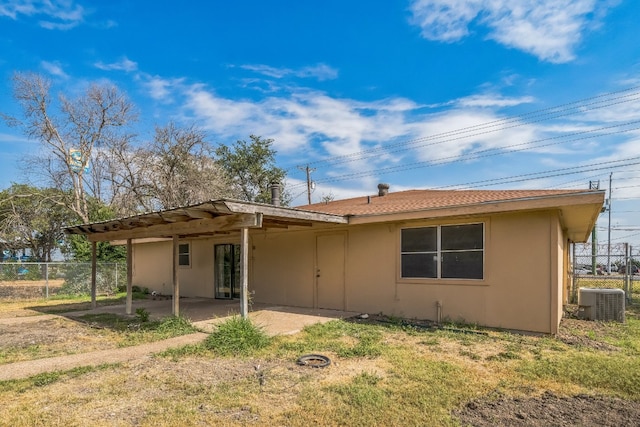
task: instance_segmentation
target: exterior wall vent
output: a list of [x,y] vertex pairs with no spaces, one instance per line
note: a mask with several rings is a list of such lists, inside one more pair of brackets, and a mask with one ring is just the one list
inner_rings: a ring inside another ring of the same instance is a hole
[[578,318],[588,320],[612,321],[625,322],[625,292],[621,289],[607,289],[585,288],[579,288],[578,303]]

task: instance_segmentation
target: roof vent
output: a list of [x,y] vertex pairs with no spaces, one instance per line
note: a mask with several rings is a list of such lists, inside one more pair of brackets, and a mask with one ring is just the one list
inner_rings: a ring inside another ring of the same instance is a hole
[[281,186],[279,183],[275,182],[270,184],[271,196],[271,204],[275,206],[280,206],[281,204]]
[[390,186],[388,186],[390,185],[385,183],[381,183],[379,184],[378,185],[378,196],[382,197],[388,194]]

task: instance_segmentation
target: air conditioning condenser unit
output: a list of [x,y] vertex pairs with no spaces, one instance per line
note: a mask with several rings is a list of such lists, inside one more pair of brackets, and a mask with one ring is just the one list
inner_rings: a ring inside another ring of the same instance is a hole
[[579,288],[578,301],[578,318],[588,320],[612,321],[625,322],[625,292],[621,289]]

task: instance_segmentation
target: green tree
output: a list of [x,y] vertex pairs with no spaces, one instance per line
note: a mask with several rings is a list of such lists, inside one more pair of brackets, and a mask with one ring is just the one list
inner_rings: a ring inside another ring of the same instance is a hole
[[[66,255],[76,261],[87,262],[91,261],[92,256],[91,249],[91,242],[83,235],[69,235],[66,240],[67,245],[64,249]],[[113,245],[109,242],[98,242],[96,246],[96,257],[97,261],[106,262],[120,262],[126,260],[126,246],[117,245]],[[115,213],[112,207],[108,206],[96,199],[89,199],[88,202],[90,218],[90,222],[95,222],[106,221],[115,218]]]
[[[234,189],[241,199],[253,202],[270,203],[271,199],[270,185],[276,182],[284,185],[286,172],[275,165],[275,158],[276,152],[272,147],[273,139],[263,139],[259,136],[250,135],[250,143],[240,139],[231,146],[221,145],[214,151],[221,166],[233,183]],[[282,204],[288,204],[289,198],[287,193],[283,190]]]
[[13,184],[10,188],[0,192],[0,237],[5,241],[7,245],[16,249],[29,248],[32,255],[39,261],[51,261],[52,253],[61,246],[64,239],[63,227],[67,224],[74,221],[76,216],[64,206],[65,193],[57,189],[47,188],[43,189],[24,184]]

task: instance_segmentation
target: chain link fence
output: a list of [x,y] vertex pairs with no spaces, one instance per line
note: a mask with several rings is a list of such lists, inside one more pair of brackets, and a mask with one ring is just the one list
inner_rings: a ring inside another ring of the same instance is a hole
[[640,248],[634,248],[627,244],[623,243],[609,246],[605,245],[577,244],[573,245],[572,263],[570,272],[572,285],[570,303],[577,303],[578,288],[621,289],[625,291],[626,300],[630,303],[640,298]]
[[[47,263],[31,262],[1,262],[0,267],[0,299],[14,299],[47,298],[57,295],[91,295],[91,263],[51,262]],[[121,286],[126,286],[126,279],[127,275],[126,264],[118,263],[97,263],[96,278],[96,288],[98,294],[109,295],[116,293]]]

